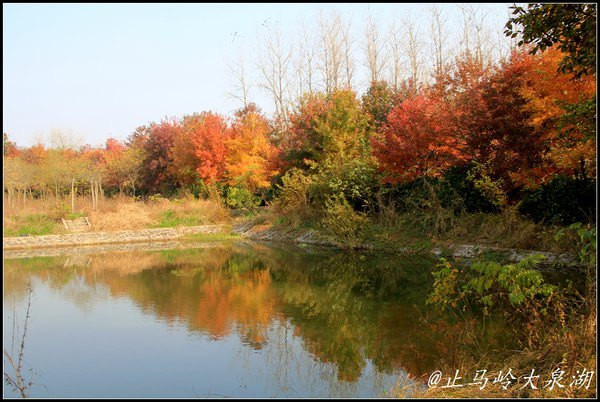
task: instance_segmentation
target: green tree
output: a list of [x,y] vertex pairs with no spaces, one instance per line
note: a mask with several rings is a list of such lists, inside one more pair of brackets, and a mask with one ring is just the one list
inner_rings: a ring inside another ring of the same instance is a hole
[[397,102],[397,93],[384,81],[376,81],[378,82],[373,82],[367,91],[362,97],[362,109],[369,114],[372,126],[375,131],[379,130],[382,125],[387,122],[387,116]]
[[586,74],[595,74],[596,54],[596,4],[544,4],[536,3],[528,5],[527,9],[516,5],[512,7],[514,17],[510,18],[506,25],[505,34],[514,38],[521,33],[522,37],[518,45],[533,44],[531,52],[536,53],[557,44],[562,52],[567,54],[559,65],[559,72],[574,72],[576,77]]

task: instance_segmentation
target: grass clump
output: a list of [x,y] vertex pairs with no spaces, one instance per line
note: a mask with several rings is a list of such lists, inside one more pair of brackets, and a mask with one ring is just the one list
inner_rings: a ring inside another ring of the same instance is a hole
[[188,213],[184,214],[185,213],[178,212],[173,209],[169,209],[161,213],[159,217],[159,222],[154,226],[160,228],[165,228],[181,226],[193,226],[200,225],[204,224],[204,220],[202,215],[197,215]]
[[32,235],[32,236],[39,235],[57,234],[62,232],[62,225],[51,217],[44,214],[29,214],[31,215],[17,216],[9,218],[4,217],[4,236],[8,237]]

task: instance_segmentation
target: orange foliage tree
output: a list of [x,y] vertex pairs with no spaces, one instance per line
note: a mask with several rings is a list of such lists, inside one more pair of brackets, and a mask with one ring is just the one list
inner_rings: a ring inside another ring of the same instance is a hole
[[232,136],[226,140],[227,153],[225,159],[226,177],[230,185],[238,185],[254,193],[269,186],[273,177],[277,172],[276,168],[278,151],[268,140],[268,134],[271,130],[268,120],[261,114],[257,108],[253,107],[238,111],[232,126]]
[[530,113],[529,124],[544,143],[547,150],[542,165],[546,169],[538,169],[512,174],[513,178],[529,187],[533,187],[550,179],[554,173],[563,173],[571,175],[590,173],[595,176],[596,147],[595,132],[595,113],[591,113],[592,117],[590,122],[585,122],[578,116],[569,116],[571,110],[589,105],[593,111],[595,107],[596,84],[594,75],[586,75],[576,78],[573,73],[558,73],[559,66],[565,55],[554,47],[540,54],[531,57],[531,68],[526,70],[524,84],[520,89],[520,93],[528,101],[524,108]]
[[380,163],[380,169],[384,174],[384,181],[394,183],[411,180],[421,176],[437,176],[457,162],[465,159],[463,141],[457,137],[449,124],[450,118],[447,106],[442,101],[424,94],[407,100],[392,109],[387,118],[387,123],[383,127],[383,132],[372,140],[374,153]]
[[[185,158],[193,161],[194,157],[196,158],[196,171],[200,178],[209,184],[213,184],[222,180],[225,173],[226,140],[231,136],[230,131],[226,119],[221,115],[210,112],[207,112],[195,118],[191,118],[186,122],[185,131],[193,145],[193,155],[186,153],[179,156],[180,161]],[[182,166],[186,162],[179,162]],[[182,146],[179,142],[178,149]]]

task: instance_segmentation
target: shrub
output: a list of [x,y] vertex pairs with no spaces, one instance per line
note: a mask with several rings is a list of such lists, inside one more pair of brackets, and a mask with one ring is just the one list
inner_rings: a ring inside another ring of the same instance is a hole
[[313,183],[313,177],[296,168],[292,168],[281,178],[282,184],[277,186],[279,188],[280,192],[276,202],[277,206],[282,210],[291,210],[299,208],[304,208],[308,207],[311,201],[311,195],[310,191]]
[[52,219],[56,220],[65,219],[70,214],[71,210],[70,206],[64,203],[57,203],[51,210],[50,214],[49,214]]
[[257,207],[261,203],[261,199],[253,194],[249,191],[245,189],[240,187],[235,186],[233,187],[226,187],[224,200],[226,205],[231,208],[235,209],[246,208],[253,208]]
[[338,243],[341,248],[357,248],[362,245],[366,236],[368,229],[368,218],[363,214],[355,211],[342,195],[336,195],[328,198],[325,203],[325,215],[322,221],[322,225],[332,239]]
[[442,269],[433,273],[435,279],[433,290],[426,303],[437,305],[443,309],[449,306],[463,309],[472,305],[482,307],[484,314],[488,314],[493,307],[510,315],[512,319],[527,318],[533,314],[547,314],[552,297],[557,295],[558,291],[556,286],[544,283],[543,275],[534,267],[545,258],[540,254],[527,257],[515,264],[503,265],[495,261],[479,261],[462,269],[454,268],[444,257],[438,266]]
[[429,209],[432,205],[431,187],[441,207],[450,209],[457,215],[464,211],[471,213],[481,212],[488,213],[499,213],[503,198],[491,189],[495,189],[493,183],[483,178],[473,166],[465,165],[450,168],[442,178],[428,178],[420,177],[410,182],[402,183],[385,188],[385,192],[393,197],[396,205],[400,211],[412,211],[416,209]]
[[525,192],[518,208],[520,213],[528,217],[534,221],[546,224],[557,224],[568,225],[577,222],[595,222],[596,216],[595,179],[577,179],[566,176],[559,176],[535,190]]
[[488,213],[495,213],[500,211],[500,202],[491,198],[483,191],[481,186],[475,177],[470,165],[452,167],[445,173],[438,192],[438,196],[443,206],[448,207],[453,204],[453,199],[457,196],[461,198],[465,211],[471,213],[481,212]]
[[148,196],[147,201],[148,203],[155,204],[165,204],[165,205],[169,203],[169,200],[161,195],[162,194],[158,193],[153,195]]
[[580,222],[576,222],[565,229],[561,229],[555,236],[555,239],[558,240],[564,236],[566,232],[574,232],[578,240],[577,248],[578,256],[582,264],[589,267],[594,267],[596,264],[597,239],[596,234],[596,227],[584,227]]

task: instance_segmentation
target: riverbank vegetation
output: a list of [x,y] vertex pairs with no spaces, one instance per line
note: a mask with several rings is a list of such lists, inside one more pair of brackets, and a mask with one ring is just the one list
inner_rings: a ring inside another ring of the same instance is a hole
[[[595,397],[596,337],[597,314],[596,305],[596,234],[574,225],[569,230],[576,231],[580,241],[580,262],[586,271],[585,281],[576,285],[569,281],[561,286],[548,284],[536,268],[543,256],[532,256],[516,264],[505,265],[489,260],[478,261],[469,266],[458,266],[442,258],[434,277],[433,289],[426,303],[436,306],[440,311],[451,311],[459,322],[470,322],[460,334],[455,334],[459,352],[451,364],[442,365],[438,368],[450,378],[456,370],[471,377],[464,377],[463,383],[480,374],[478,387],[444,387],[446,379],[440,384],[412,394],[421,397],[572,397]],[[490,350],[480,343],[481,329],[497,315],[504,316],[512,338],[518,342],[517,350]],[[525,377],[534,373],[538,374],[528,384]],[[407,395],[408,389],[397,390],[397,396]],[[483,385],[481,374],[490,381]],[[508,373],[512,371],[514,378],[508,378]],[[553,377],[560,385],[552,383]]]
[[[380,249],[399,247],[427,248],[434,243],[470,242],[505,247],[576,253],[589,271],[586,292],[548,286],[535,272],[536,257],[511,266],[484,260],[462,270],[445,261],[436,275],[431,303],[453,309],[466,322],[485,320],[488,311],[506,312],[522,348],[518,354],[495,356],[499,366],[486,369],[554,370],[563,369],[568,380],[579,370],[595,368],[595,290],[596,204],[596,101],[595,36],[593,50],[586,41],[570,46],[573,32],[563,31],[535,42],[539,25],[529,20],[540,16],[558,24],[582,17],[575,34],[588,36],[589,14],[596,12],[594,5],[550,5],[517,10],[511,24],[525,26],[524,31],[508,33],[522,42],[505,55],[494,59],[476,32],[464,31],[466,40],[451,59],[437,36],[434,64],[426,77],[418,64],[412,64],[410,77],[383,76],[384,63],[374,55],[386,42],[372,30],[367,32],[370,85],[361,95],[353,88],[348,59],[340,57],[346,44],[340,19],[323,20],[321,69],[305,64],[297,84],[303,89],[298,95],[287,92],[280,82],[291,82],[290,68],[262,63],[266,87],[273,94],[277,112],[270,119],[248,100],[243,86],[243,105],[231,118],[209,111],[149,123],[136,129],[124,142],[110,138],[102,148],[71,146],[66,135],[55,133],[53,146],[18,147],[4,133],[4,235],[55,233],[58,219],[85,212],[97,230],[203,224],[230,221],[233,210],[258,224],[320,231],[341,247],[351,249],[374,243]],[[569,388],[551,393],[501,391],[497,396],[574,396]],[[450,369],[473,369],[478,364],[465,353]],[[470,352],[478,347],[476,333],[462,332],[462,341]],[[269,42],[270,60],[287,60],[285,50]],[[298,56],[307,63],[309,54],[304,47]],[[428,395],[440,396],[437,390],[428,390]],[[447,396],[466,396],[455,390]],[[575,395],[588,396],[587,390]]]

